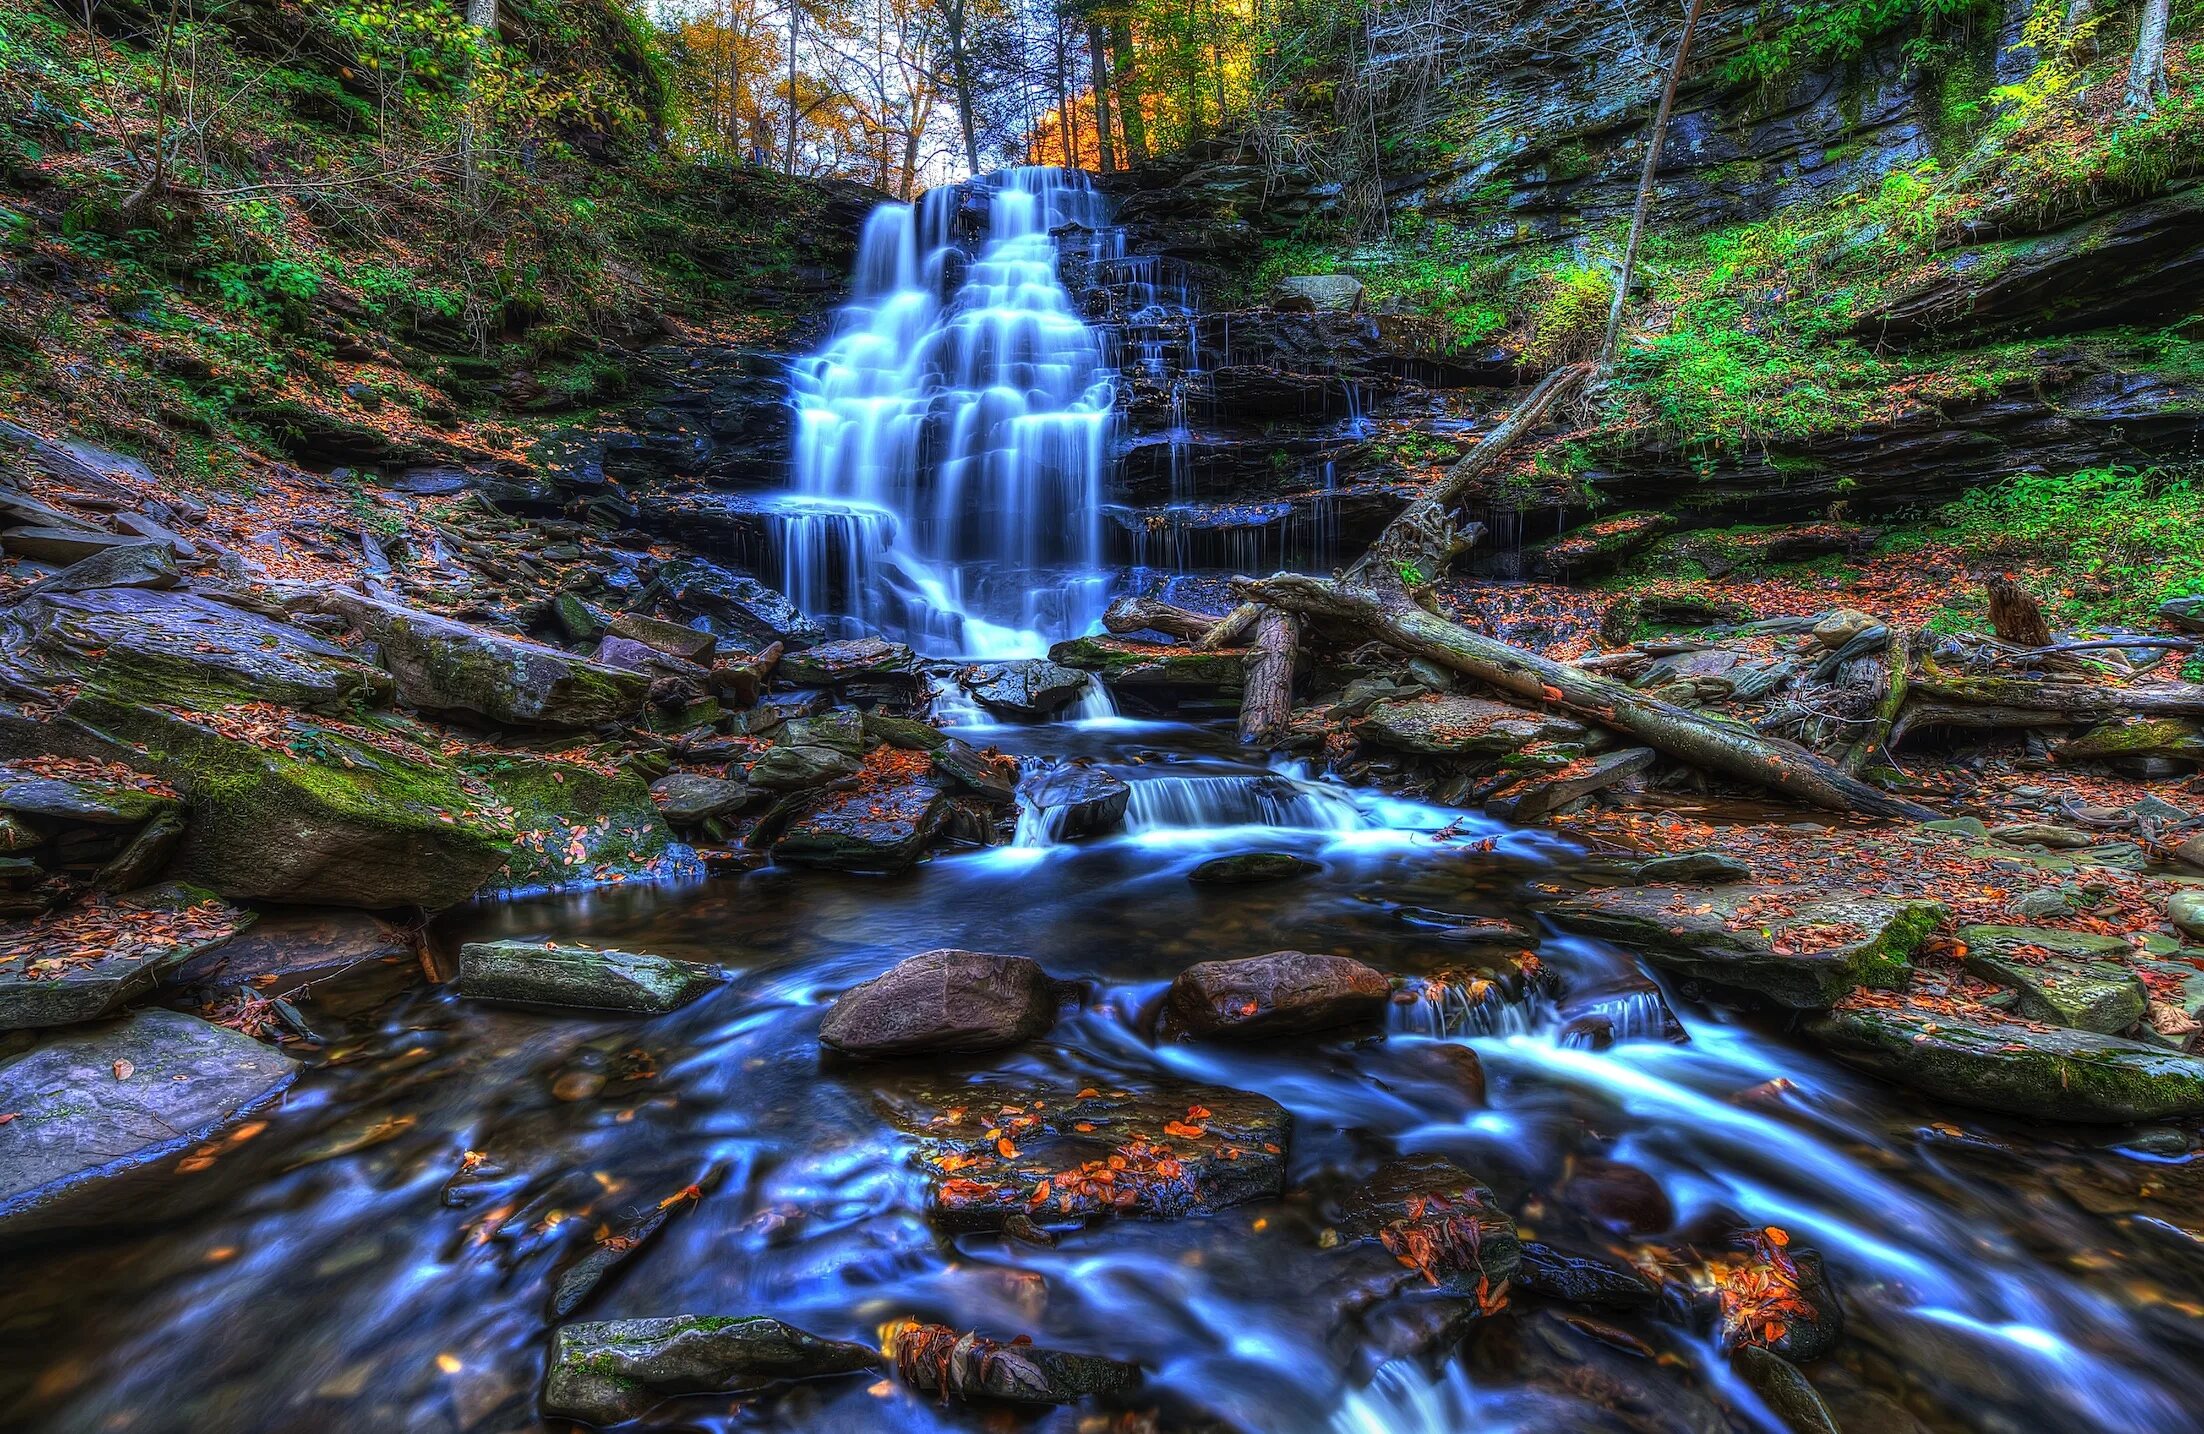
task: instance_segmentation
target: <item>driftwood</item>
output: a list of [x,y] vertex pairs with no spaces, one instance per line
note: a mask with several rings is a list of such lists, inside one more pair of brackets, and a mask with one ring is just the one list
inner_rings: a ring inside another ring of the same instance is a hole
[[1253,644],[1246,660],[1246,676],[1238,731],[1242,743],[1272,745],[1283,735],[1291,718],[1294,671],[1298,650],[1299,620],[1290,613],[1276,608],[1263,608],[1255,623]]
[[1190,642],[1207,634],[1218,621],[1215,617],[1171,604],[1150,596],[1128,595],[1113,601],[1103,615],[1102,621],[1104,628],[1115,635],[1144,630],[1158,631]]
[[1885,750],[1897,750],[1913,730],[1924,728],[2030,729],[2079,725],[2092,719],[2064,717],[2039,710],[1964,702],[1951,702],[1922,698],[1916,690],[1894,721],[1884,744]]
[[1196,650],[1209,651],[1228,646],[1239,640],[1255,622],[1261,610],[1260,604],[1248,602],[1238,605],[1220,619],[1205,633],[1194,640]]
[[1635,737],[1647,745],[1695,767],[1762,786],[1825,809],[1918,820],[1934,819],[1937,814],[1923,805],[1869,785],[1805,749],[1647,697],[1620,684],[1509,645],[1411,605],[1403,594],[1358,589],[1299,575],[1281,574],[1262,580],[1234,579],[1234,590],[1243,596],[1289,611],[1356,625],[1391,645],[1519,697],[1558,708]]

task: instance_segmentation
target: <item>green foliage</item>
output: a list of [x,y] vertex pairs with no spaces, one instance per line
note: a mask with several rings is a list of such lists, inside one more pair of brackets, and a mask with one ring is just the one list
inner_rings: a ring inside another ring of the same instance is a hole
[[2204,593],[2204,475],[2193,469],[2127,469],[2109,468],[2056,476],[2020,475],[1995,488],[1977,491],[1946,507],[1939,516],[1958,543],[1994,561],[2055,563],[2068,587],[2047,596],[2046,607],[2061,622],[2078,624],[2137,623],[2166,596]]
[[1770,30],[1765,19],[1760,29],[1724,66],[1725,81],[1771,87],[1809,68],[1843,65],[1859,59],[1873,43],[1904,29],[1915,32],[1907,51],[1915,61],[1934,58],[1943,32],[1979,21],[1994,24],[2001,7],[1992,0],[1812,0],[1808,4],[1776,6],[1772,12],[1780,21]]

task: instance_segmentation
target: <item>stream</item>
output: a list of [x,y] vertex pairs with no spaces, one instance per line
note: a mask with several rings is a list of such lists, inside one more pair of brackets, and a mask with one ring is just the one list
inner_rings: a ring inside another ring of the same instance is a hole
[[[131,1227],[14,1253],[4,1328],[18,1352],[0,1378],[7,1427],[46,1431],[531,1429],[554,1282],[596,1233],[698,1181],[706,1193],[612,1275],[579,1317],[767,1313],[820,1335],[868,1341],[905,1316],[1139,1362],[1141,1424],[1080,1406],[1011,1417],[856,1378],[674,1402],[658,1419],[706,1430],[1197,1429],[1264,1431],[1781,1430],[1703,1324],[1670,1308],[1581,1312],[1526,1296],[1434,1350],[1418,1337],[1417,1301],[1372,1303],[1369,1265],[1327,1246],[1328,1203],[1390,1158],[1439,1153],[1479,1175],[1529,1235],[1566,1249],[1646,1261],[1728,1231],[1774,1226],[1824,1257],[1849,1321],[1837,1352],[1806,1367],[1848,1430],[2163,1431],[2204,1427],[2204,1237],[2204,1182],[2142,1130],[2071,1133],[1937,1106],[1852,1073],[1790,1039],[1779,1021],[1700,1002],[1614,946],[1552,932],[1539,910],[1613,871],[1561,835],[1352,789],[1241,750],[1227,721],[1147,721],[1092,699],[1057,723],[1005,726],[943,701],[960,737],[1018,755],[1028,775],[1076,759],[1132,785],[1124,829],[1073,843],[1026,823],[1007,845],[942,854],[894,880],[782,869],[473,906],[439,918],[428,942],[446,972],[461,942],[509,936],[595,944],[721,963],[732,979],[685,1009],[648,1021],[498,1008],[387,971],[316,1001],[321,1045],[286,1100],[150,1196]],[[804,419],[781,578],[813,605],[937,655],[1025,655],[1092,624],[1106,590],[1092,510],[1110,430],[1108,349],[1063,303],[1049,235],[1100,220],[1095,198],[1044,171],[1017,171],[993,191],[993,239],[958,260],[949,198],[871,228],[853,315],[797,386]],[[1105,1220],[1047,1245],[930,1227],[924,1177],[879,1108],[882,1094],[976,1077],[1035,1086],[1212,1084],[1264,1094],[1292,1113],[1285,1197],[1164,1221]],[[1008,1053],[867,1067],[823,1059],[816,1032],[825,1003],[911,954],[940,946],[1025,954],[1085,993],[1049,1036]],[[1384,1029],[1234,1046],[1158,1038],[1156,1012],[1171,977],[1190,963],[1283,949],[1347,953],[1385,973],[1434,979],[1438,999],[1396,1003]],[[1282,884],[1210,888],[1186,879],[1205,858],[1251,850],[1294,852],[1319,870]]]

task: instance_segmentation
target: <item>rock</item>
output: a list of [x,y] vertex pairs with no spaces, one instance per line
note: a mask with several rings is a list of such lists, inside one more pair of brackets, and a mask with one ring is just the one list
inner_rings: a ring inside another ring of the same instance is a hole
[[1792,1434],[1841,1434],[1835,1417],[1802,1372],[1782,1356],[1750,1343],[1737,1346],[1732,1355],[1733,1363],[1746,1382]]
[[717,646],[717,638],[710,632],[631,612],[615,614],[609,621],[608,631],[615,636],[638,642],[657,652],[689,662],[707,665]]
[[1313,874],[1322,870],[1321,864],[1291,853],[1271,851],[1250,851],[1220,856],[1203,861],[1188,874],[1188,880],[1196,885],[1225,886],[1264,884]]
[[112,546],[84,558],[32,586],[22,596],[51,592],[70,593],[116,588],[171,589],[182,581],[174,557],[167,547],[153,543],[126,543]]
[[108,906],[75,907],[23,926],[10,927],[0,939],[0,1031],[66,1025],[100,1019],[147,992],[168,972],[223,943],[252,924],[253,914],[225,903],[208,891],[177,885],[137,892]]
[[1614,570],[1675,527],[1677,521],[1666,513],[1647,511],[1622,512],[1525,548],[1521,557],[1526,574],[1556,582],[1576,582]]
[[317,589],[297,602],[306,609],[335,613],[377,644],[403,701],[426,713],[474,718],[501,725],[577,730],[632,721],[641,715],[649,683],[640,675],[596,663],[559,649],[330,587]]
[[772,748],[752,765],[745,777],[750,785],[769,791],[803,791],[855,776],[861,767],[865,741],[862,717],[855,713],[840,713],[787,721],[782,727]]
[[1050,661],[1094,674],[1108,688],[1147,694],[1237,696],[1245,685],[1245,654],[1238,650],[1199,652],[1189,647],[1138,643],[1118,638],[1082,637],[1055,644],[1049,652]]
[[1847,1061],[1889,1079],[1959,1103],[2045,1120],[2091,1123],[2163,1119],[2204,1113],[2204,1061],[2122,1038],[2062,1028],[2045,1028],[1984,1010],[1963,1012],[1911,1002],[1848,1004],[1807,1024],[1807,1033]]
[[2016,1013],[2025,1018],[2107,1035],[2132,1030],[2145,1016],[2146,996],[2142,981],[2122,963],[2131,953],[2127,943],[2113,938],[2042,928],[1988,925],[1962,927],[1958,937],[1966,948],[1965,967],[1971,974],[2019,992]]
[[1609,788],[1649,768],[1657,758],[1652,748],[1625,748],[1595,756],[1580,757],[1554,772],[1525,777],[1485,802],[1486,813],[1510,821],[1533,821],[1590,794]]
[[1787,1359],[1806,1362],[1833,1351],[1843,1335],[1845,1317],[1820,1255],[1811,1251],[1789,1249],[1790,1236],[1779,1228],[1768,1227],[1743,1232],[1741,1253],[1718,1255],[1708,1259],[1704,1272],[1717,1297],[1716,1334],[1723,1348],[1757,1347]]
[[872,711],[862,714],[862,729],[867,741],[880,742],[906,751],[934,753],[944,748],[953,740],[947,733],[927,722]]
[[1383,1165],[1345,1204],[1339,1223],[1348,1238],[1378,1241],[1401,1264],[1420,1273],[1432,1288],[1451,1294],[1474,1297],[1482,1303],[1497,1300],[1518,1269],[1522,1251],[1514,1224],[1487,1187],[1450,1160],[1435,1155],[1416,1155]]
[[641,777],[629,772],[508,752],[474,764],[473,775],[509,809],[514,830],[510,853],[481,889],[485,895],[565,889],[613,881],[680,878],[701,874],[701,867],[690,850],[678,844]]
[[385,700],[391,691],[390,678],[342,649],[294,626],[189,593],[114,587],[74,593],[52,592],[19,601],[0,615],[0,666],[29,684],[50,689],[75,683],[122,702],[156,702],[205,712],[242,702],[267,702],[324,712],[340,712]]
[[1646,1307],[1656,1302],[1659,1293],[1653,1284],[1626,1265],[1557,1248],[1537,1241],[1525,1240],[1520,1243],[1520,1261],[1513,1280],[1517,1287],[1550,1299],[1593,1306]]
[[1182,971],[1172,982],[1167,997],[1168,1024],[1199,1037],[1254,1038],[1302,1034],[1372,1020],[1383,1011],[1391,992],[1387,978],[1358,960],[1327,954],[1283,951],[1234,960],[1201,962]]
[[1099,768],[1071,765],[1052,770],[1027,784],[1022,793],[1026,801],[1039,812],[1044,831],[1059,841],[1105,834],[1123,824],[1130,800],[1130,787],[1123,780]]
[[1617,888],[1589,893],[1557,904],[1550,913],[1559,923],[1622,943],[1667,969],[1720,985],[1753,991],[1792,1009],[1828,1009],[1856,986],[1895,987],[1905,980],[1913,953],[1947,914],[1941,904],[1796,886]]
[[296,1076],[296,1063],[250,1037],[180,1013],[152,1008],[115,1023],[65,1032],[0,1065],[0,1106],[15,1116],[0,1131],[0,1227],[10,1232],[71,1222],[69,1204],[104,1182],[190,1146],[280,1093]]
[[1539,713],[1480,698],[1453,694],[1432,694],[1415,699],[1378,702],[1354,726],[1355,734],[1367,743],[1399,751],[1461,757],[1500,758],[1536,742],[1580,744],[1590,736],[1587,728],[1568,718]]
[[2204,832],[2190,837],[2173,847],[2171,853],[2178,862],[2193,869],[2204,870]]
[[2169,922],[2179,931],[2192,939],[2204,940],[2204,890],[2190,889],[2176,892],[2168,898],[2166,910]]
[[310,983],[326,983],[358,974],[395,969],[413,979],[420,973],[415,948],[396,927],[368,913],[340,908],[277,908],[262,913],[248,929],[177,964],[161,984],[175,989],[249,989],[256,995],[271,998],[288,994]]
[[1048,1349],[1021,1341],[1000,1342],[968,1332],[963,1334],[945,1326],[908,1322],[895,1326],[888,1337],[888,1353],[901,1380],[915,1389],[953,1399],[1035,1404],[1068,1404],[1093,1395],[1120,1393],[1140,1382],[1140,1366],[1107,1358]]
[[2014,846],[2035,846],[2056,850],[2066,850],[2086,848],[2097,843],[2099,839],[2096,835],[2071,827],[2051,823],[2028,821],[2002,824],[1988,829],[1990,836]]
[[776,641],[791,649],[807,648],[824,640],[825,630],[804,614],[783,594],[753,579],[698,558],[665,563],[659,570],[658,581],[675,607],[705,619],[722,635],[754,652]]
[[1711,850],[1658,856],[1635,867],[1632,879],[1639,884],[1680,884],[1735,883],[1749,881],[1753,874],[1750,865],[1735,857]]
[[898,875],[916,862],[937,834],[947,814],[947,798],[939,787],[919,778],[884,790],[862,790],[828,794],[792,821],[771,848],[776,863],[877,875]]
[[1353,313],[1361,308],[1364,292],[1364,284],[1352,275],[1335,274],[1331,275],[1292,276],[1280,279],[1271,289],[1268,301],[1273,308],[1287,311]]
[[180,810],[182,802],[175,796],[106,775],[88,764],[70,770],[71,776],[49,776],[7,764],[0,764],[0,813],[52,823],[135,827]]
[[661,956],[590,947],[507,940],[463,945],[460,955],[459,993],[467,998],[659,1015],[674,1010],[721,984],[726,975],[719,968]]
[[1014,802],[1019,773],[1017,759],[991,749],[980,749],[952,736],[931,757],[930,775],[948,790],[961,791],[998,805],[1006,805]]
[[1044,1227],[1075,1227],[1112,1214],[1165,1220],[1281,1194],[1291,1117],[1267,1097],[1220,1087],[1169,1083],[1136,1089],[1057,1086],[1037,1083],[951,1085],[883,1095],[891,1117],[914,1141],[918,1163],[929,1179],[929,1214],[951,1230],[994,1230],[1018,1215]]
[[1833,651],[1841,649],[1862,633],[1881,624],[1877,618],[1856,609],[1838,608],[1819,619],[1810,630],[1810,635],[1824,648]]
[[975,664],[958,671],[958,684],[978,703],[992,712],[1026,719],[1045,720],[1082,698],[1091,680],[1085,672],[1042,658]]
[[1057,988],[1040,966],[1028,958],[941,948],[915,955],[839,996],[821,1024],[820,1041],[847,1055],[878,1058],[926,1053],[960,1053],[993,1050],[1022,1043],[1046,1032],[1055,1023],[1059,1002]]
[[2073,902],[2064,892],[2054,888],[2036,888],[2023,893],[2010,903],[2008,909],[2016,917],[2024,921],[2062,919],[2073,915],[2075,908]]
[[838,687],[857,679],[888,675],[909,676],[915,672],[915,659],[909,647],[873,636],[823,644],[784,656],[775,672],[778,678],[795,686]]
[[661,778],[649,787],[651,798],[667,821],[676,826],[691,827],[716,819],[737,814],[760,799],[760,794],[744,783],[709,777],[699,773],[678,771]]
[[556,1331],[542,1398],[544,1416],[610,1426],[637,1418],[666,1396],[728,1392],[786,1381],[878,1370],[880,1355],[863,1344],[821,1339],[768,1317],[679,1316],[563,1325]]
[[0,548],[12,555],[66,567],[121,547],[164,547],[151,540],[134,536],[124,536],[87,529],[38,526],[19,526],[0,532]]
[[570,642],[596,644],[604,635],[610,618],[602,610],[573,592],[562,592],[554,596],[549,606],[550,618]]
[[2190,632],[2204,633],[2204,595],[2187,595],[2166,598],[2157,609],[2157,614],[2178,628]]
[[2117,761],[2128,759],[2163,758],[2193,764],[2204,760],[2204,726],[2193,720],[2175,717],[2135,718],[2101,723],[2086,732],[2057,745],[2054,752],[2060,762]]

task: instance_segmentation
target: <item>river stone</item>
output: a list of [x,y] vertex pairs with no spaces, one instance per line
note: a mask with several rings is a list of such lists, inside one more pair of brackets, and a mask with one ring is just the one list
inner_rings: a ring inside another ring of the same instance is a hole
[[31,587],[23,596],[52,592],[73,593],[115,588],[171,589],[182,581],[174,556],[167,547],[156,543],[128,543],[116,545],[81,559]]
[[1967,949],[1964,966],[1971,974],[2019,992],[2016,1013],[2025,1018],[2107,1035],[2132,1030],[2145,1016],[2147,1000],[2143,982],[2123,964],[2132,952],[2126,942],[2113,938],[2052,929],[1994,925],[1973,925],[1961,929],[1958,936]]
[[894,674],[910,674],[915,668],[911,648],[873,636],[821,644],[783,657],[776,671],[776,677],[795,686],[834,687],[855,679]]
[[1808,1023],[1806,1031],[1842,1058],[1886,1078],[1962,1104],[2055,1121],[2107,1124],[2204,1114],[2204,1061],[2119,1037],[2029,1023],[1986,1010],[1958,1011],[1920,1003],[1880,1002],[1847,1005]]
[[560,592],[552,598],[547,610],[551,619],[565,639],[576,643],[595,644],[605,634],[609,616],[600,608],[574,592]]
[[1806,1010],[1829,1008],[1857,986],[1896,987],[1908,977],[1912,955],[1947,915],[1940,903],[1793,886],[1726,885],[1713,887],[1617,888],[1593,892],[1558,903],[1549,913],[1563,925],[1622,943],[1663,968],[1720,985],[1756,992],[1783,1006]]
[[1147,1219],[1172,1219],[1282,1194],[1291,1116],[1275,1102],[1260,1095],[1213,1086],[1167,1083],[1138,1088],[1061,1086],[1036,1081],[939,1086],[881,1096],[892,1121],[913,1138],[916,1156],[929,1181],[929,1214],[950,1230],[996,1230],[1017,1215],[1044,1227],[1075,1227],[1113,1214]]
[[1102,835],[1122,825],[1130,802],[1130,787],[1123,780],[1099,768],[1072,765],[1051,770],[1024,787],[1023,798],[1039,811],[1046,831],[1058,840]]
[[591,947],[508,940],[463,945],[460,955],[459,993],[467,998],[660,1015],[686,1004],[722,983],[726,974],[717,967],[655,955]]
[[309,984],[327,983],[372,970],[407,969],[419,973],[415,948],[396,927],[366,912],[342,908],[275,908],[263,912],[249,928],[217,946],[190,956],[163,978],[163,986],[179,989],[247,989],[259,997],[280,997]]
[[2169,922],[2185,936],[2198,940],[2204,940],[2204,889],[2188,889],[2173,893],[2168,899],[2166,909]]
[[676,608],[702,617],[724,636],[755,651],[779,641],[791,649],[807,648],[821,642],[826,634],[819,624],[799,611],[786,595],[752,578],[701,559],[689,558],[663,564],[658,571],[658,582]]
[[1189,873],[1188,880],[1196,885],[1227,886],[1271,883],[1313,874],[1322,870],[1321,864],[1291,853],[1271,851],[1251,851],[1220,856],[1203,861]]
[[1517,1272],[1522,1250],[1514,1224],[1487,1187],[1455,1163],[1437,1155],[1416,1155],[1385,1164],[1345,1202],[1339,1223],[1343,1236],[1380,1243],[1401,1264],[1417,1271],[1432,1287],[1445,1293],[1487,1300],[1499,1295]]
[[1168,1024],[1192,1035],[1225,1038],[1256,1038],[1302,1034],[1372,1020],[1383,1011],[1392,991],[1386,977],[1359,961],[1334,955],[1287,950],[1247,958],[1197,963],[1179,973],[1167,991]]
[[1364,291],[1363,283],[1352,275],[1332,274],[1281,277],[1269,292],[1269,303],[1273,308],[1291,312],[1322,312],[1353,313],[1361,307]]
[[788,865],[840,870],[863,874],[896,875],[909,869],[927,849],[948,815],[948,800],[942,789],[922,779],[881,791],[863,789],[826,795],[790,822],[771,848],[774,861]]
[[554,647],[327,586],[293,599],[296,607],[335,614],[376,643],[404,702],[425,713],[474,718],[501,725],[576,730],[632,721],[642,714],[649,683],[644,675],[606,666]]
[[1648,769],[1657,758],[1653,749],[1640,747],[1577,758],[1556,771],[1526,776],[1486,802],[1485,809],[1492,816],[1515,821],[1535,820],[1577,800],[1617,784]]
[[1092,1396],[1122,1392],[1141,1380],[1139,1365],[1103,1357],[1056,1350],[1015,1341],[1002,1342],[940,1326],[914,1323],[900,1326],[892,1333],[889,1349],[897,1374],[915,1389],[949,1398],[1034,1405],[1067,1404]]
[[1526,710],[1478,697],[1436,692],[1416,699],[1381,701],[1372,706],[1354,726],[1355,734],[1366,742],[1401,752],[1495,759],[1513,753],[1535,742],[1582,743],[1589,735],[1588,729],[1571,719]]
[[998,805],[1006,805],[1014,802],[1019,773],[1017,759],[992,749],[981,749],[952,736],[933,755],[929,773],[950,791],[961,791]]
[[958,672],[959,685],[981,706],[999,714],[1028,719],[1047,719],[1083,697],[1091,680],[1085,672],[1040,658],[971,665]]
[[1245,686],[1245,653],[1237,650],[1201,652],[1190,647],[1140,643],[1112,637],[1080,637],[1057,643],[1050,649],[1049,658],[1055,663],[1093,673],[1106,687],[1144,692],[1163,690],[1175,695],[1238,695]]
[[542,1400],[542,1412],[550,1418],[613,1426],[636,1418],[664,1398],[683,1394],[728,1392],[785,1381],[878,1370],[881,1356],[865,1344],[821,1339],[772,1318],[691,1316],[567,1324],[556,1329]]
[[1523,1240],[1520,1245],[1520,1260],[1513,1280],[1517,1287],[1553,1300],[1594,1306],[1639,1307],[1652,1305],[1659,1298],[1656,1287],[1633,1269],[1618,1262],[1563,1250],[1539,1241]]
[[254,915],[220,900],[211,892],[179,884],[140,891],[115,902],[114,929],[95,942],[96,954],[85,954],[86,940],[74,934],[77,922],[95,914],[84,908],[57,914],[56,919],[8,928],[0,938],[0,1031],[69,1025],[99,1019],[151,990],[164,975],[227,941],[253,924]]
[[285,1089],[296,1075],[298,1064],[250,1037],[178,1012],[149,1008],[118,1022],[61,1033],[0,1065],[0,1108],[15,1115],[0,1131],[0,1229],[38,1222],[92,1183],[116,1177],[198,1141]]
[[1837,1420],[1803,1373],[1787,1359],[1756,1344],[1740,1344],[1731,1352],[1734,1366],[1759,1397],[1792,1434],[1841,1434]]
[[1688,884],[1733,883],[1749,881],[1753,875],[1751,867],[1739,858],[1715,851],[1699,851],[1660,856],[1641,863],[1633,871],[1633,880],[1640,884]]
[[770,791],[800,791],[822,786],[857,774],[866,745],[862,715],[844,712],[794,719],[782,724],[773,747],[753,763],[745,778],[750,785]]
[[707,664],[717,645],[717,639],[711,632],[632,612],[622,612],[613,616],[608,623],[608,631],[615,636],[637,642],[657,652],[692,663]]
[[878,1058],[925,1053],[960,1053],[992,1050],[1019,1044],[1045,1033],[1055,1023],[1059,1002],[1056,987],[1040,966],[1028,958],[940,948],[915,955],[839,996],[821,1024],[820,1041],[847,1055]]
[[759,794],[746,784],[707,776],[700,773],[679,771],[658,779],[649,789],[651,798],[667,821],[677,826],[695,826],[714,819],[737,814],[758,799]]
[[2037,846],[2057,850],[2081,849],[2094,845],[2099,839],[2096,835],[2068,826],[2045,822],[2028,821],[2003,824],[1989,828],[1989,835],[2014,846]]
[[0,615],[0,667],[30,684],[50,688],[76,683],[120,701],[161,703],[203,711],[243,702],[261,701],[325,712],[343,711],[387,698],[392,680],[339,647],[290,624],[184,592],[115,588],[73,593],[52,592],[18,602]]

